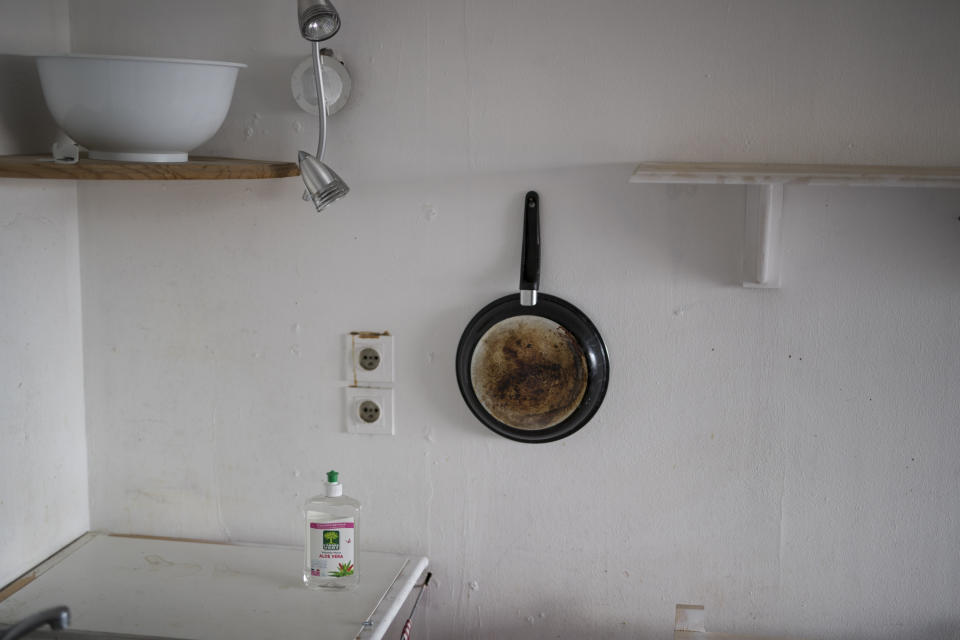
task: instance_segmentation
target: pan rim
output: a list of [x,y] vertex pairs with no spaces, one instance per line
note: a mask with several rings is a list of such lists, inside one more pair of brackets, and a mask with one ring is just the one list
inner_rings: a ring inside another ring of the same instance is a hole
[[[604,400],[610,377],[609,359],[603,339],[593,322],[576,306],[559,297],[541,293],[535,306],[521,306],[519,292],[501,297],[489,303],[474,315],[462,333],[456,355],[456,371],[459,390],[468,407],[477,419],[492,431],[511,440],[528,443],[548,443],[567,437],[578,431],[591,420]],[[563,421],[550,427],[530,430],[513,427],[498,420],[485,410],[473,391],[470,363],[477,344],[491,327],[502,320],[523,315],[537,316],[553,321],[570,331],[583,349],[587,360],[588,375],[587,388],[577,408]],[[555,316],[559,315],[571,322],[563,322]]]

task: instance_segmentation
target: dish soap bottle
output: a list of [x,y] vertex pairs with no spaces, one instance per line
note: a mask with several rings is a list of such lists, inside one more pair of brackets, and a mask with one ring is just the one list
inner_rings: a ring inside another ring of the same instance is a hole
[[331,589],[354,588],[358,583],[356,544],[356,526],[361,505],[357,500],[343,495],[338,472],[330,470],[327,474],[326,494],[315,496],[306,502],[304,509],[305,523],[305,559],[303,579],[306,586],[315,589]]

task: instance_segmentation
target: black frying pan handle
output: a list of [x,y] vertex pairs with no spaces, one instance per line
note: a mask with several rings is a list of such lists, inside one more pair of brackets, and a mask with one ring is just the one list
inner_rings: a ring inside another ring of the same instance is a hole
[[539,287],[540,265],[539,201],[539,195],[534,191],[530,191],[526,194],[525,201],[520,284],[521,306],[532,306],[536,304],[536,295]]

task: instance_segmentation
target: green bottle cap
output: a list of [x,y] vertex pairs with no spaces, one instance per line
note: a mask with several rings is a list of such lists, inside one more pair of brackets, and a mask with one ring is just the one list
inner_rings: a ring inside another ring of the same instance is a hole
[[333,484],[338,482],[338,477],[339,475],[337,471],[332,470],[327,473],[327,482]]

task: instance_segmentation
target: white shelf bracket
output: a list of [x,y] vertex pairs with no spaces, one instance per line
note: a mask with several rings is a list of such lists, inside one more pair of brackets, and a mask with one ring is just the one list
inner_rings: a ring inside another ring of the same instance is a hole
[[760,184],[746,186],[743,269],[742,276],[743,286],[750,288],[779,288],[781,280],[781,225],[783,198],[783,183]]

